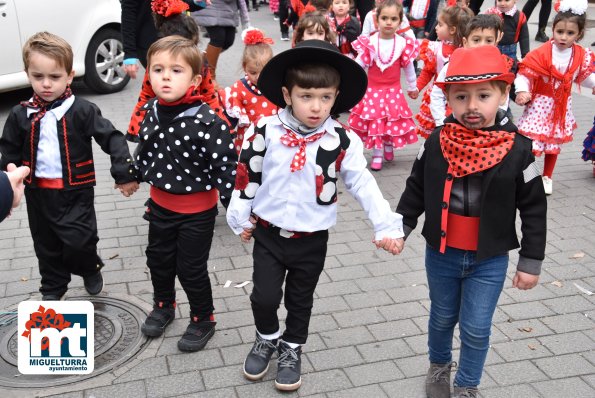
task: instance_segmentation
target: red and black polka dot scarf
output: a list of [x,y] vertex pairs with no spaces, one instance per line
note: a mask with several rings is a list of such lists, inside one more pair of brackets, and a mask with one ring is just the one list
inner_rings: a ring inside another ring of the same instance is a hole
[[503,159],[513,146],[515,132],[498,131],[470,130],[463,126],[455,123],[446,123],[440,133],[440,142],[442,153],[455,177],[461,177],[481,171],[486,170],[498,164]]

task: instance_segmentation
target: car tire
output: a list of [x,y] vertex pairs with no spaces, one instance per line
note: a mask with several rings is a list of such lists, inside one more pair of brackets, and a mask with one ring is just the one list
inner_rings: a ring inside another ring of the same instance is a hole
[[85,58],[85,70],[84,81],[91,89],[99,93],[111,93],[120,91],[126,86],[130,79],[123,68],[123,64],[124,54],[121,33],[117,30],[110,28],[104,28],[95,34],[89,44]]

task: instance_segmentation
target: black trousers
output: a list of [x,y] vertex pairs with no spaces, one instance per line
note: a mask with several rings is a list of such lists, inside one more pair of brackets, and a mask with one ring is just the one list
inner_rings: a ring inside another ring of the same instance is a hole
[[283,294],[282,286],[285,279],[285,306],[287,310],[286,329],[282,336],[283,340],[291,343],[302,344],[306,343],[313,302],[313,295],[323,268],[327,250],[328,231],[320,231],[308,236],[296,239],[285,238],[269,229],[258,224],[254,233],[255,242],[253,252],[254,267],[253,276],[254,287],[250,297],[256,328],[261,334],[273,334],[279,330],[279,321],[277,313]]
[[289,29],[290,28],[286,25],[286,21],[288,17],[288,0],[279,0],[279,24],[281,33],[288,33]]
[[175,277],[177,276],[188,298],[192,316],[207,320],[214,310],[211,286],[207,264],[214,231],[215,218],[218,213],[216,206],[209,210],[193,214],[182,214],[170,211],[159,206],[150,199],[147,203],[148,208],[145,217],[149,222],[148,245],[146,250],[147,264],[150,270],[153,287],[155,301],[173,302],[175,298]]
[[[539,29],[544,29],[547,25],[548,21],[551,11],[552,7],[551,0],[541,0],[541,7],[539,14],[538,25]],[[528,20],[533,11],[537,4],[540,0],[528,0],[524,7],[523,7],[522,11],[526,16]]]
[[355,0],[355,9],[359,15],[361,25],[362,24],[363,26],[363,23],[367,14],[374,8],[374,0]]
[[40,292],[44,295],[63,295],[67,290],[72,274],[86,276],[96,273],[100,262],[97,252],[97,246],[98,238],[96,217],[94,207],[94,191],[93,187],[71,190],[41,189],[26,187],[25,192],[29,224],[36,254],[38,259],[41,282]]
[[210,40],[209,45],[220,48],[224,51],[233,45],[235,38],[236,32],[236,28],[233,26],[209,26],[205,28],[209,35]]

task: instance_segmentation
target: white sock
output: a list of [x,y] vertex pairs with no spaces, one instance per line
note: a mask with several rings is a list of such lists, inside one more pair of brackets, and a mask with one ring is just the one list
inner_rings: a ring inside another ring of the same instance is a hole
[[280,330],[272,334],[268,334],[268,335],[260,333],[257,329],[257,331],[258,335],[262,338],[266,340],[274,340],[279,338],[280,336]]
[[373,157],[382,157],[383,155],[382,151],[384,150],[381,149],[373,149]]
[[301,346],[299,345],[301,344],[292,343],[285,341],[284,341],[286,344],[290,346],[290,348],[295,349]]

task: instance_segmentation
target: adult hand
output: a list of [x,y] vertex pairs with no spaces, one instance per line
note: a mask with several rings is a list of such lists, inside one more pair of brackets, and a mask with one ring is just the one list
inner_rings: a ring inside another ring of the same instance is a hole
[[23,195],[24,191],[24,184],[23,182],[24,178],[28,176],[30,172],[30,168],[26,166],[16,167],[16,164],[10,163],[7,167],[7,175],[9,179],[13,192],[13,201],[12,206],[13,208],[18,206]]
[[123,66],[125,71],[131,78],[136,79],[138,70],[139,70],[138,60],[136,59],[126,59]]

